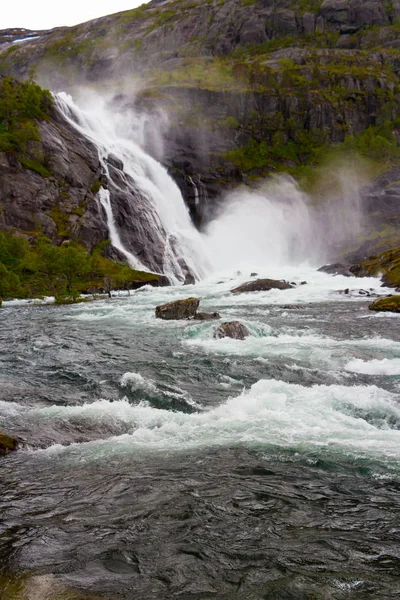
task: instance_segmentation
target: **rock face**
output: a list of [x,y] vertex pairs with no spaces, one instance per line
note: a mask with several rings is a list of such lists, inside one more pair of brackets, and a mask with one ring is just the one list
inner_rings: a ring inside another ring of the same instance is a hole
[[372,277],[381,276],[382,280],[384,286],[396,288],[400,286],[400,245],[375,256],[371,256],[359,264],[350,267],[350,271],[357,277]]
[[[213,213],[213,202],[221,192],[239,183],[247,183],[273,172],[300,168],[314,162],[311,148],[344,142],[346,136],[358,136],[367,130],[388,122],[396,139],[400,135],[396,124],[400,114],[399,75],[400,71],[398,21],[400,17],[400,0],[333,0],[298,2],[292,0],[244,2],[240,0],[217,2],[181,0],[178,8],[174,3],[154,1],[138,8],[74,26],[42,32],[7,30],[0,32],[0,58],[4,71],[25,78],[33,66],[40,75],[42,84],[55,90],[70,90],[81,83],[107,80],[110,85],[131,74],[149,81],[134,98],[129,94],[116,94],[115,107],[133,108],[142,114],[145,127],[146,150],[165,164],[177,182],[197,224],[203,224]],[[49,195],[50,179],[45,185],[31,176],[21,187],[27,195],[29,209],[36,209],[40,197],[50,208],[35,210],[35,221],[43,230],[60,237],[60,227],[51,215],[56,195],[68,193],[70,203],[66,207],[68,230],[90,245],[107,236],[103,215],[92,206],[93,196],[80,193],[63,176],[57,177],[56,185]],[[110,188],[118,205],[115,219],[126,247],[148,263],[156,255],[150,267],[155,270],[162,254],[161,245],[152,237],[130,235],[141,211],[131,208],[136,204],[137,194],[126,194],[117,183],[124,180],[123,165],[111,155],[108,161],[112,181]],[[33,221],[20,206],[9,219],[30,227]],[[380,203],[392,203],[393,189],[382,195],[374,192]],[[393,207],[393,221],[386,221],[390,226],[398,224],[399,214]],[[20,44],[10,44],[21,36],[33,38]],[[367,249],[362,256],[353,257],[349,265],[368,256]],[[371,213],[375,214],[376,204],[371,203]],[[91,187],[85,180],[83,192]],[[18,163],[6,167],[18,169]]]
[[91,188],[101,175],[99,159],[97,152],[93,145],[72,129],[57,110],[53,107],[50,120],[39,122],[40,142],[29,142],[28,157],[33,161],[37,155],[44,158],[48,175],[44,176],[34,170],[24,167],[15,155],[10,153],[0,152],[0,228],[11,230],[15,229],[28,234],[40,231],[57,243],[67,239],[79,240],[89,249],[109,237],[105,218]]
[[[270,172],[279,167],[301,166],[311,160],[300,132],[312,137],[323,132],[324,142],[341,143],[347,134],[358,135],[368,127],[398,118],[397,80],[400,64],[396,51],[400,46],[396,20],[400,18],[400,0],[333,0],[298,2],[292,0],[245,2],[238,0],[219,2],[180,0],[178,9],[173,3],[153,1],[136,9],[81,24],[72,29],[62,28],[41,32],[6,30],[0,33],[0,55],[10,73],[26,78],[31,67],[43,74],[41,82],[54,90],[70,88],[84,82],[118,79],[126,75],[146,76],[151,72],[151,85],[140,92],[135,100],[128,94],[124,100],[143,112],[149,125],[146,135],[147,150],[166,164],[176,179],[196,221],[201,223],[209,201],[227,187]],[[160,139],[154,137],[154,125],[165,109],[170,115],[170,125],[164,127],[164,150],[160,153]],[[263,162],[254,147],[264,142],[269,150]],[[281,153],[286,143],[299,145],[295,152]],[[11,45],[20,35],[33,37],[24,43]],[[228,66],[221,59],[230,53]],[[121,208],[120,222],[126,215]],[[275,147],[276,157],[270,150]]]
[[12,451],[16,450],[18,446],[18,442],[16,439],[4,434],[0,434],[0,456],[2,456],[7,454],[11,451]]
[[189,319],[195,317],[200,302],[199,298],[190,298],[178,300],[162,305],[156,307],[155,312],[156,318],[167,320],[176,320]]
[[232,293],[241,293],[259,291],[268,291],[272,289],[276,289],[283,290],[292,289],[294,286],[286,282],[287,281],[275,280],[266,278],[248,282],[237,287],[231,290]]
[[242,340],[249,336],[249,332],[247,328],[243,324],[238,321],[233,321],[227,322],[221,324],[215,332],[214,337],[218,339],[228,337],[235,339]]
[[394,312],[400,313],[400,295],[394,295],[386,297],[377,299],[369,305],[369,309],[373,311]]

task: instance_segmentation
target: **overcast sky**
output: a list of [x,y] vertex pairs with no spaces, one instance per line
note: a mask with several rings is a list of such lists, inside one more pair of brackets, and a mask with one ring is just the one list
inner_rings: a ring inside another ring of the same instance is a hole
[[47,29],[59,26],[69,26],[84,22],[91,19],[133,8],[142,4],[145,0],[20,0],[0,0],[1,4],[0,13],[0,30],[14,27],[30,29]]

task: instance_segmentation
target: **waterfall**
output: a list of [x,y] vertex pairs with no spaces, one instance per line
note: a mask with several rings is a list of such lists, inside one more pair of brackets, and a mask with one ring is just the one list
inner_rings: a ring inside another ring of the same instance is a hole
[[190,216],[179,189],[164,167],[144,152],[129,136],[129,129],[124,131],[120,118],[112,115],[100,97],[90,111],[84,111],[77,107],[69,95],[62,93],[55,95],[55,104],[69,124],[97,148],[104,178],[107,180],[107,189],[101,187],[98,198],[106,217],[112,245],[124,255],[131,267],[164,273],[175,283],[184,281],[187,275],[191,274],[198,280],[206,274],[209,269],[206,250],[203,239],[192,223]]
[[190,175],[188,176],[189,180],[193,186],[194,190],[195,198],[195,207],[197,208],[199,205],[200,201],[199,196],[199,192],[197,187],[191,176]]

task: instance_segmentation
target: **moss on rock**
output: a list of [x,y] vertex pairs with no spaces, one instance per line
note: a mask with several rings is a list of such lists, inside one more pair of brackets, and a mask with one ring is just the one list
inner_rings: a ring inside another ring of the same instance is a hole
[[394,295],[386,297],[377,299],[369,305],[369,309],[374,311],[395,312],[400,312],[400,295]]
[[358,265],[353,266],[350,270],[356,275],[360,277],[373,276],[381,276],[383,284],[389,287],[400,287],[400,246],[398,246],[382,253],[376,256],[372,256]]

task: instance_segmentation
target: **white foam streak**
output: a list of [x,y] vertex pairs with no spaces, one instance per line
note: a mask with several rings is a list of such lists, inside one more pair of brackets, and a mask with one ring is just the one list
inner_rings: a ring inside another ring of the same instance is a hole
[[395,358],[391,359],[385,358],[381,360],[374,359],[369,361],[357,358],[350,361],[345,365],[345,369],[351,372],[370,375],[387,375],[389,376],[400,375],[400,358]]

